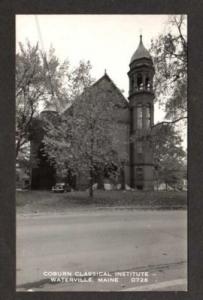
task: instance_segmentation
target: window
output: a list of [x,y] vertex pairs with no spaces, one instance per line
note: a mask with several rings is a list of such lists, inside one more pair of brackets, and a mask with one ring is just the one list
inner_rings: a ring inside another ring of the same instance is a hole
[[138,141],[137,144],[137,152],[138,154],[142,154],[143,152],[143,145],[141,141]]
[[145,84],[145,88],[148,90],[152,89],[151,88],[151,84],[149,76],[147,76],[146,79]]
[[[136,178],[138,182],[139,180],[140,184],[143,180],[144,178],[143,168],[141,167],[137,167],[136,170]],[[141,190],[142,188],[141,184],[140,186],[139,184],[140,188]]]
[[143,85],[142,75],[140,74],[138,74],[137,77],[137,86],[139,90],[142,84]]
[[142,128],[142,106],[140,105],[138,106],[137,107],[137,128],[140,129]]
[[136,170],[136,181],[137,181],[136,185],[137,189],[143,190],[141,189],[143,189],[143,185],[144,175],[143,168],[141,167],[137,167]]
[[143,168],[141,167],[137,167],[136,170],[137,174],[143,175]]
[[149,129],[151,124],[151,113],[150,109],[151,107],[149,103],[146,108],[146,128]]

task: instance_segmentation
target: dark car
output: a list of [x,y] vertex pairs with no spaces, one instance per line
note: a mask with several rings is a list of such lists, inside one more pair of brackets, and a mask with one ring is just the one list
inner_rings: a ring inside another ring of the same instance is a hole
[[56,185],[52,187],[52,192],[57,193],[59,193],[70,192],[71,190],[70,186],[66,183],[57,183]]

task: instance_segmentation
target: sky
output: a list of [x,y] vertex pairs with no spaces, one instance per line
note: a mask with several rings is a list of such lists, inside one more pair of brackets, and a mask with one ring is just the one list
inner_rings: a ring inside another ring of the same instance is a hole
[[[131,57],[137,48],[139,43],[139,37],[142,33],[144,46],[149,49],[151,40],[157,37],[160,33],[165,31],[168,15],[36,15],[16,15],[16,47],[18,51],[18,42],[25,43],[27,39],[34,45],[39,41],[39,47],[48,52],[50,45],[54,47],[56,55],[61,61],[68,59],[72,66],[77,66],[80,60],[90,61],[92,66],[92,75],[96,80],[103,76],[106,68],[106,73],[110,76],[119,89],[123,90],[124,96],[128,97],[129,82],[127,74]],[[159,108],[156,104],[155,111],[155,122],[162,121],[165,114]]]

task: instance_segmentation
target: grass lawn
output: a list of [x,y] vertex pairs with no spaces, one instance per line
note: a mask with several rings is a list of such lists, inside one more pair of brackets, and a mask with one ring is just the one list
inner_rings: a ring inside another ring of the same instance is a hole
[[32,212],[51,212],[56,211],[61,212],[70,208],[113,207],[124,207],[158,209],[170,209],[187,208],[187,192],[161,191],[148,192],[138,191],[99,191],[94,191],[94,197],[90,198],[87,191],[80,191],[60,194],[56,194],[49,191],[16,191],[16,202],[17,212],[21,213]]

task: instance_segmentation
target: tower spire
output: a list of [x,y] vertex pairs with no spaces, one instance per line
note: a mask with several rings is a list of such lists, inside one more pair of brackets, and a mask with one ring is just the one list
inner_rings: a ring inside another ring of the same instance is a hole
[[[130,69],[128,73],[129,77],[129,103],[131,111],[130,117],[131,131],[135,138],[135,141],[131,143],[130,158],[130,173],[131,187],[135,187],[139,189],[149,190],[153,190],[154,186],[154,173],[153,150],[151,140],[150,131],[154,121],[154,101],[153,85],[152,85],[154,73],[153,61],[152,60],[150,54],[143,44],[142,39],[142,34],[136,39],[140,39],[138,47],[131,59],[130,65]],[[139,138],[143,136],[143,139]]]
[[144,47],[142,39],[142,34],[140,34],[140,41],[137,49],[134,53],[131,59],[130,63],[131,63],[135,60],[137,60],[141,58],[146,58],[152,60],[151,56],[148,50]]

